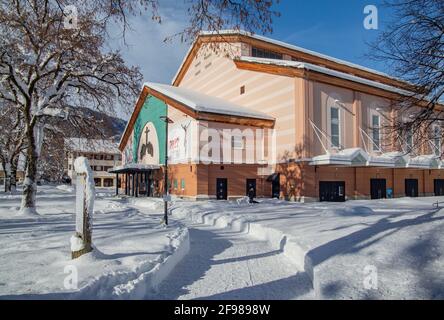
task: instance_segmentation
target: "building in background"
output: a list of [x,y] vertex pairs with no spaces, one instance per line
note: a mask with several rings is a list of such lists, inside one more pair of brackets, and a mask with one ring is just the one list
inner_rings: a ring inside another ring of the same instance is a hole
[[65,141],[66,159],[65,164],[65,174],[71,178],[72,184],[76,181],[75,177],[74,162],[77,157],[83,156],[88,158],[90,165],[94,175],[94,179],[96,187],[115,187],[116,185],[115,176],[107,171],[115,167],[120,166],[121,162],[121,155],[118,148],[118,144],[110,140],[89,139],[83,138],[67,138]]
[[[444,195],[444,163],[441,159],[442,149],[442,131],[439,125],[433,128],[430,141],[421,141],[412,133],[401,136],[395,132],[384,132],[385,125],[409,115],[398,114],[392,104],[399,95],[410,94],[411,85],[380,72],[275,40],[239,31],[226,31],[218,34],[203,33],[194,42],[171,84],[145,83],[132,115],[127,125],[119,146],[123,156],[123,165],[112,171],[124,177],[122,187],[130,195],[161,193],[165,154],[168,152],[169,192],[177,196],[198,199],[226,199],[244,196],[253,188],[256,196],[280,198],[299,201],[342,201],[354,199],[433,195]],[[168,140],[166,136],[165,115],[174,121],[168,125]]]
[[[16,183],[20,185],[23,181],[25,176],[25,157],[22,153],[21,155],[20,153],[17,166],[16,177]],[[5,180],[5,174],[4,169],[2,163],[0,163],[0,188],[4,188]]]

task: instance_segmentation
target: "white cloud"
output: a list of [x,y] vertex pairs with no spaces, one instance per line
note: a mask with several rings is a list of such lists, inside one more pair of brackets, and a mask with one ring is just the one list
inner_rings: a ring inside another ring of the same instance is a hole
[[185,5],[178,5],[176,1],[162,1],[159,9],[162,21],[161,25],[151,19],[151,12],[146,12],[139,16],[130,18],[131,30],[127,30],[125,41],[117,36],[122,29],[111,30],[116,36],[109,41],[109,46],[114,49],[120,49],[124,58],[128,65],[132,65],[139,66],[144,77],[144,81],[149,81],[165,83],[170,83],[185,55],[188,49],[189,44],[180,43],[180,39],[174,39],[173,41],[165,43],[164,39],[177,33],[182,31],[185,27],[188,21],[187,11]]

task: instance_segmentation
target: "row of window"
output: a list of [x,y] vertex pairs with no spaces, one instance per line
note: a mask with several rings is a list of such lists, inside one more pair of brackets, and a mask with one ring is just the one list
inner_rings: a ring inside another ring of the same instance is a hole
[[90,160],[116,160],[120,161],[121,160],[121,156],[120,155],[104,154],[89,154],[75,153],[73,154],[74,158],[81,156],[83,156],[89,159]]
[[[171,185],[172,186],[174,190],[178,190],[179,186],[179,180],[175,178],[176,179],[169,180],[168,183],[168,188],[171,189]],[[185,180],[186,179],[182,178],[180,180],[180,188],[182,191],[185,190]]]
[[[113,166],[91,166],[91,169],[94,171],[107,171],[113,168]],[[68,170],[73,170],[73,165],[69,164],[68,166]]]
[[[341,123],[340,108],[336,106],[331,106],[329,110],[329,133],[331,141],[331,147],[336,148],[341,148]],[[372,114],[371,119],[371,128],[372,148],[373,151],[381,151],[381,119],[379,115]],[[440,126],[434,126],[433,129],[432,137],[435,155],[441,155],[442,151],[442,131]],[[405,137],[406,152],[410,153],[413,150],[414,142],[412,130],[407,130]]]

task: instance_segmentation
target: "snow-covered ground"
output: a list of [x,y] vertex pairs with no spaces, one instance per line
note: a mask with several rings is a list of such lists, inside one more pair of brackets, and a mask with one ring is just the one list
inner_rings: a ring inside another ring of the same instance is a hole
[[312,279],[316,298],[337,299],[444,299],[444,209],[434,209],[433,202],[444,201],[444,197],[431,197],[429,198],[352,201],[344,203],[315,203],[307,204],[293,203],[276,200],[262,200],[260,204],[250,205],[245,203],[212,201],[195,203],[176,202],[173,211],[176,218],[188,218],[193,221],[243,231],[258,239],[265,240],[275,246],[282,244],[284,254]]
[[[141,206],[128,200],[115,198],[111,189],[97,189],[93,227],[93,239],[94,251],[75,260],[70,259],[70,237],[74,234],[75,226],[74,214],[75,208],[75,197],[73,188],[68,186],[39,186],[37,198],[39,216],[33,217],[19,215],[20,193],[11,194],[0,193],[0,299],[29,298],[43,299],[48,298],[86,298],[90,299],[111,298],[146,298],[151,296],[156,288],[188,250],[188,230],[178,222],[173,221],[167,229],[160,224],[161,215],[158,209],[162,203],[150,201],[150,206]],[[78,276],[78,290],[70,287],[74,269]]]
[[[17,215],[21,195],[0,193],[0,299],[27,298],[69,298],[223,299],[444,299],[444,210],[432,206],[435,201],[444,201],[444,197],[303,204],[268,199],[254,205],[243,202],[212,201],[194,202],[174,200],[170,227],[165,228],[160,224],[163,208],[161,199],[138,198],[122,199],[113,197],[113,190],[96,189],[93,242],[97,250],[74,261],[70,259],[70,238],[74,231],[74,193],[70,186],[40,186],[38,190],[38,217]],[[77,268],[79,280],[78,289],[66,289],[64,285],[73,267]]]

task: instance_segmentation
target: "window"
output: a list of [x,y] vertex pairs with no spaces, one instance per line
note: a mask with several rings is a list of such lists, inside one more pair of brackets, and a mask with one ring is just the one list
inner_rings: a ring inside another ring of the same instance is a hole
[[340,111],[338,107],[331,107],[330,110],[330,135],[331,139],[332,147],[337,148],[341,147],[340,146]]
[[434,126],[433,131],[433,138],[434,150],[434,154],[437,156],[441,156],[442,150],[442,146],[441,139],[442,135],[441,128],[440,126]]
[[282,60],[283,58],[282,54],[275,52],[262,49],[253,47],[252,50],[252,56],[255,57],[262,58],[275,59]]
[[102,169],[102,166],[95,166],[94,169],[94,171],[102,171],[103,167]]
[[185,180],[183,177],[181,180],[181,189],[184,190],[185,188]]
[[413,148],[413,133],[411,128],[408,128],[406,132],[406,143],[407,153],[408,153],[412,152]]
[[105,160],[114,160],[114,156],[112,155],[105,155]]
[[372,115],[372,132],[373,146],[373,150],[379,150],[380,148],[380,117],[377,115]]
[[245,92],[245,86],[241,86],[240,89],[240,93],[242,96]]
[[177,190],[178,186],[178,180],[176,179],[173,180],[174,184],[174,189]]

